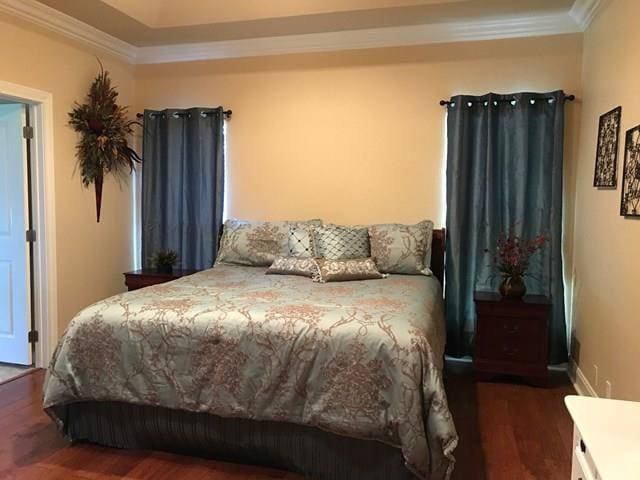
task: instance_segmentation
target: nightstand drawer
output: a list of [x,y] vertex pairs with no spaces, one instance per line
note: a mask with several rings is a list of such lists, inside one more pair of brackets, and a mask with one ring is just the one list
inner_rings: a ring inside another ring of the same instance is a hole
[[523,319],[536,321],[548,311],[548,305],[530,305],[515,301],[506,301],[499,304],[492,305],[492,304],[481,302],[476,302],[476,312],[478,316],[483,316],[494,317],[498,316],[503,317]]
[[540,347],[538,339],[541,335],[540,323],[531,319],[494,315],[493,317],[479,320],[476,342],[476,354],[483,358],[516,362],[534,362],[540,360]]

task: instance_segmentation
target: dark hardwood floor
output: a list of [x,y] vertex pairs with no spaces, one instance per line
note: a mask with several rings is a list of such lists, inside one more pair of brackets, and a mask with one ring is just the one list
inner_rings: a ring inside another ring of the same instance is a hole
[[[522,480],[537,479],[550,480],[570,478],[572,424],[563,404],[563,397],[574,392],[564,375],[553,375],[551,388],[546,389],[507,383],[473,383],[469,364],[449,363],[446,372],[446,382],[449,401],[461,440],[456,451],[457,462],[453,480]],[[301,480],[301,476],[279,471],[149,451],[125,451],[89,445],[70,446],[61,438],[50,419],[42,412],[41,403],[42,370],[0,386],[0,480],[113,480],[117,479],[146,480],[239,480],[278,479]]]

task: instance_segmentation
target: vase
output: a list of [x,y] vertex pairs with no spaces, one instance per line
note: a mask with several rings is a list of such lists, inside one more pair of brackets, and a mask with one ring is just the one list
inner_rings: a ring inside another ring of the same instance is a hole
[[523,277],[519,275],[509,276],[505,275],[499,288],[500,293],[503,298],[514,299],[521,299],[525,295],[526,291],[526,286]]
[[101,206],[103,186],[103,175],[101,174],[96,176],[94,180],[95,197],[96,209],[96,215],[97,223],[101,222],[100,221]]

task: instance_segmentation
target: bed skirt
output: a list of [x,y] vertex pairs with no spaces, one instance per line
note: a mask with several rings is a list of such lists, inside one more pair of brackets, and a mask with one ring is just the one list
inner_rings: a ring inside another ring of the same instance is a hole
[[405,466],[400,450],[376,441],[361,440],[330,433],[314,428],[285,423],[223,418],[205,413],[197,413],[158,407],[142,406],[116,402],[81,402],[54,408],[64,422],[65,435],[74,442],[90,442],[112,447],[160,450],[245,464],[265,466],[298,473],[314,480],[417,480]]

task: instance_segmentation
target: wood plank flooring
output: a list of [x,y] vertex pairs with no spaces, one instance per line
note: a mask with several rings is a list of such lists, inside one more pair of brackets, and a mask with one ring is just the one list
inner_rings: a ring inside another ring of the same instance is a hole
[[[461,440],[456,451],[457,462],[453,480],[524,480],[537,479],[550,480],[570,478],[572,424],[563,404],[563,397],[574,392],[564,376],[554,376],[551,388],[544,389],[509,383],[473,383],[469,365],[450,362],[446,371],[446,384],[449,401]],[[275,479],[302,480],[301,476],[279,471],[157,452],[133,450],[125,451],[89,445],[69,446],[59,435],[52,422],[41,410],[43,371],[38,371],[0,386],[0,480],[112,480],[119,479],[142,480],[244,480]]]

